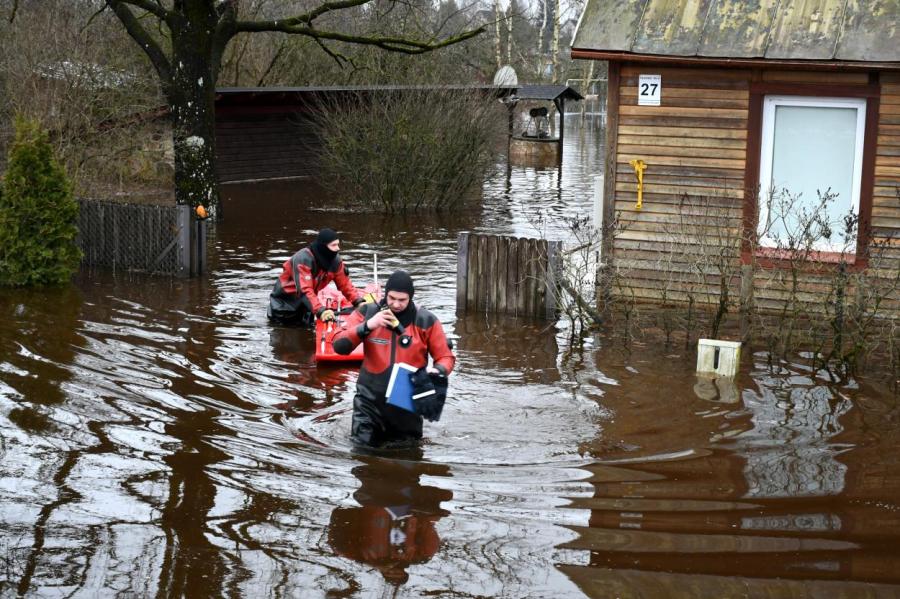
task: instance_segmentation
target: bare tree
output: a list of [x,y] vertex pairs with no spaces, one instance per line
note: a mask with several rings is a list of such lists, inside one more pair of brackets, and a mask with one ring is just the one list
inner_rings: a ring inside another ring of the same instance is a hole
[[358,35],[319,27],[317,22],[334,13],[371,4],[374,0],[344,0],[326,1],[303,13],[283,16],[247,18],[242,0],[105,0],[104,6],[112,10],[130,35],[150,60],[157,74],[172,116],[175,163],[175,196],[178,203],[215,205],[219,199],[215,170],[215,142],[214,99],[224,53],[231,40],[242,33],[251,34],[272,32],[309,37],[339,62],[342,57],[327,46],[330,41],[372,46],[393,52],[421,54],[464,41],[482,33],[482,27],[439,39],[416,40],[394,35]]
[[502,66],[502,45],[501,30],[502,12],[500,6],[499,0],[494,0],[495,30],[495,43],[496,65],[498,69]]
[[561,80],[559,72],[559,59],[560,25],[561,18],[560,11],[560,0],[555,0],[555,8],[554,12],[552,44],[551,48],[552,60],[552,74],[553,80],[557,82]]

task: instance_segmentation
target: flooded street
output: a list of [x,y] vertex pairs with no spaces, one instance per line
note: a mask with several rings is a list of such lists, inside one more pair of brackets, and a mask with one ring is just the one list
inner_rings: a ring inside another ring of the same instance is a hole
[[[457,236],[461,231],[565,238],[565,219],[591,213],[592,176],[602,170],[602,138],[596,126],[570,118],[563,169],[501,166],[484,188],[483,204],[451,214],[389,217],[305,208],[320,198],[307,181],[225,188],[225,219],[212,234],[208,277],[188,281],[84,271],[70,289],[0,291],[0,596],[57,597],[784,597],[900,597],[900,411],[897,398],[874,378],[838,384],[802,363],[769,363],[764,353],[747,355],[735,383],[716,385],[694,376],[695,351],[636,343],[627,348],[600,333],[571,348],[564,326],[492,316],[455,314]],[[409,269],[416,283],[416,302],[438,315],[456,346],[457,363],[442,421],[427,424],[421,448],[376,455],[356,454],[348,441],[356,369],[315,366],[313,332],[269,326],[264,312],[282,262],[327,225],[342,232],[343,255],[357,286],[371,281],[372,254],[377,254],[381,281],[397,267]]]

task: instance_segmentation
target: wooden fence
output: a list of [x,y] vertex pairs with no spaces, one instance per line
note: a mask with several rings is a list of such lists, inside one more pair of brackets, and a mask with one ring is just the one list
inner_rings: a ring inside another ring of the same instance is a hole
[[462,311],[490,312],[551,320],[557,318],[557,277],[561,251],[561,242],[535,239],[461,233],[459,237],[457,272],[457,308]]
[[77,242],[83,253],[82,266],[187,277],[199,275],[205,271],[206,255],[206,222],[193,218],[191,207],[186,205],[170,206],[159,206],[80,200]]

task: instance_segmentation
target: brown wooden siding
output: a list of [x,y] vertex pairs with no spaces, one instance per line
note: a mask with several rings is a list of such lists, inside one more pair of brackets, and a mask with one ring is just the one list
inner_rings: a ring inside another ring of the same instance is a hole
[[220,183],[265,179],[307,177],[315,175],[318,165],[319,144],[310,119],[302,112],[255,113],[220,111],[216,119],[217,153],[217,169]]
[[[739,233],[742,215],[750,72],[745,70],[658,68],[623,65],[621,71],[619,121],[616,137],[618,152],[616,160],[615,207],[620,227],[615,246],[615,265],[624,274],[628,293],[640,299],[686,301],[689,294],[711,302],[719,287],[719,277],[705,274],[697,270],[697,264],[724,250],[737,265],[739,259],[737,248],[729,246]],[[642,73],[662,74],[662,107],[637,106],[638,76]],[[643,160],[648,166],[644,173],[643,210],[637,211],[637,179],[629,161],[633,159]]]
[[[796,85],[794,93],[834,86],[877,96],[869,102],[878,112],[868,122],[879,129],[874,142],[874,181],[869,176],[871,211],[861,210],[863,218],[871,214],[871,233],[881,245],[878,264],[872,264],[867,274],[891,276],[900,263],[900,241],[886,242],[888,236],[900,237],[900,74],[881,73],[880,99],[870,73],[834,73],[791,71],[753,71],[745,69],[670,68],[622,63],[618,88],[617,122],[609,128],[609,149],[615,151],[615,172],[607,172],[607,194],[614,192],[612,205],[619,220],[613,260],[621,276],[621,292],[645,300],[716,302],[720,280],[712,261],[725,264],[731,292],[737,298],[740,288],[740,237],[748,225],[755,229],[755,216],[745,211],[748,185],[754,189],[759,135],[751,106],[753,85],[772,86],[780,94]],[[780,310],[790,290],[780,273],[770,268],[757,268],[754,278],[754,300],[759,307]],[[833,265],[822,265],[818,272],[804,271],[796,299],[816,310],[829,291],[834,274]],[[643,73],[662,75],[662,107],[637,106],[638,76]],[[644,173],[643,210],[636,210],[637,178],[628,161],[639,158],[649,165]]]

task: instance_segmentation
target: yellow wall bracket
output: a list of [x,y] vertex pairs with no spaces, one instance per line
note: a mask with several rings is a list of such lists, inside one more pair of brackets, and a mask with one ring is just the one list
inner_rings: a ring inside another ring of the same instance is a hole
[[629,164],[633,167],[638,180],[637,197],[637,202],[635,207],[638,211],[642,209],[643,176],[644,171],[647,167],[647,165],[643,160],[636,159],[630,160]]

